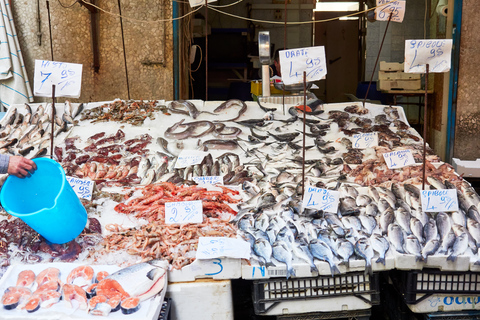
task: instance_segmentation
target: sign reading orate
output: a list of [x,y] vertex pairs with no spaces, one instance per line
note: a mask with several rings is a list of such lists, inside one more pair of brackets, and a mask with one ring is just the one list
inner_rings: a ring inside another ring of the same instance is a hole
[[303,83],[303,72],[306,72],[306,82],[324,79],[327,73],[325,54],[325,49],[322,45],[317,47],[299,48],[279,51],[279,55],[280,61],[282,82],[286,85],[301,83]]
[[199,185],[223,185],[223,177],[221,176],[202,176],[198,177],[192,177],[193,181],[194,181]]
[[199,237],[198,248],[197,247],[196,258],[199,259],[210,259],[223,257],[238,258],[238,259],[242,258],[249,259],[251,252],[250,245],[249,243],[239,239],[220,237]]
[[449,72],[451,65],[451,61],[452,39],[435,39],[431,40],[427,39],[428,40],[406,40],[405,45],[405,54],[404,73],[425,73],[427,63],[429,66],[429,72],[436,73]]
[[90,200],[92,199],[92,194],[94,186],[94,181],[90,180],[76,178],[74,177],[66,176],[67,181],[75,192],[79,198]]
[[51,61],[39,60],[35,60],[34,81],[34,95],[44,97],[52,97],[52,85],[55,85],[55,97],[65,97],[78,98],[80,97],[82,76],[82,65],[80,64]]
[[353,135],[351,140],[352,142],[352,146],[353,148],[362,149],[370,148],[376,146],[378,146],[378,134],[377,132],[374,132],[370,133],[365,133],[357,134]]
[[422,210],[425,212],[447,212],[458,211],[459,207],[458,202],[457,190],[451,189],[441,189],[437,190],[421,190],[421,196]]
[[388,21],[391,13],[393,14],[390,21],[397,22],[402,22],[404,18],[405,13],[406,1],[401,1],[381,0],[377,0],[376,3],[377,7],[375,10],[375,20],[380,21]]
[[173,202],[165,202],[165,224],[175,224],[198,223],[203,223],[203,208],[201,200],[197,200],[193,201]]
[[326,212],[337,213],[338,206],[339,202],[339,192],[337,191],[318,188],[309,186],[305,191],[303,199],[303,209],[308,209],[306,208],[313,209],[322,210]]
[[175,168],[184,168],[191,165],[200,164],[208,153],[203,151],[195,150],[182,150],[179,155],[175,164]]
[[395,151],[388,153],[384,153],[383,156],[387,165],[388,169],[396,169],[415,164],[415,161],[411,152],[411,150],[398,150],[400,151]]

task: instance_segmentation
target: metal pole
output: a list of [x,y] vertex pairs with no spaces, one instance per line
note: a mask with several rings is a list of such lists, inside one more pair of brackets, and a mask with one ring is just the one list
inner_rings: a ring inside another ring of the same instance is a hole
[[368,96],[369,91],[371,84],[373,80],[374,75],[379,58],[383,45],[388,28],[390,22],[392,17],[393,12],[391,12],[389,16],[389,17],[385,31],[382,40],[379,50],[374,67],[373,71],[372,72],[370,81],[368,86],[367,89],[365,97],[363,101],[363,107],[365,107],[365,103]]
[[422,190],[425,190],[426,174],[426,150],[427,128],[427,115],[428,93],[428,84],[429,68],[429,64],[426,64],[425,85],[424,111],[423,130],[423,175],[422,186]]
[[46,3],[48,15],[49,31],[50,41],[51,59],[53,61],[54,61],[53,48],[53,39],[52,35],[51,20],[50,10],[49,1],[47,0]]
[[303,151],[302,158],[302,199],[303,201],[305,186],[305,149],[306,137],[305,133],[306,129],[306,71],[304,71],[303,74],[304,95],[303,116],[303,144],[302,153]]
[[205,96],[205,101],[208,101],[208,2],[209,1],[205,0],[205,80],[206,86],[205,91],[206,89]]
[[50,155],[51,159],[53,159],[54,153],[54,135],[55,117],[55,90],[56,86],[54,85],[52,85],[52,107],[51,126],[51,150]]

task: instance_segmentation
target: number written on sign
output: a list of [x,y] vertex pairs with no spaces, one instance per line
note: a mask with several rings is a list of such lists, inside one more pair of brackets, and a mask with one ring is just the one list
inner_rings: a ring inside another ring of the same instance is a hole
[[446,72],[450,70],[452,41],[451,39],[436,39],[434,40],[406,40],[405,49],[405,62],[404,71],[411,73],[425,73],[427,63],[429,66],[429,72],[435,73]]
[[202,201],[198,200],[194,201],[172,202],[165,203],[165,224],[174,224],[197,223],[201,223],[203,220],[203,210]]

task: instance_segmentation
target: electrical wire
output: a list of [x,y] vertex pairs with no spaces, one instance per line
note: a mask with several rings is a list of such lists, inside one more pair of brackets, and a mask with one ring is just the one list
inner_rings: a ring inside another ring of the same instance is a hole
[[[196,12],[205,7],[205,5],[202,5],[192,11],[189,12],[182,16],[176,18],[155,20],[140,20],[127,17],[123,16],[119,14],[108,11],[100,7],[88,2],[83,2],[84,5],[88,5],[93,7],[107,14],[114,16],[133,22],[148,23],[169,22],[183,19],[191,15]],[[346,18],[351,17],[365,13],[387,5],[397,1],[398,0],[392,0],[390,1],[375,7],[370,8],[366,10],[357,12],[351,14],[323,20],[308,21],[292,22],[287,22],[286,25],[299,25],[320,23],[333,21],[338,20],[342,18]],[[216,8],[221,7],[225,7],[234,5],[239,3],[244,0],[238,0],[238,1],[228,5],[220,6],[215,6],[209,5],[208,8],[225,15],[235,18],[248,21],[261,23],[285,25],[285,22],[264,20],[249,18],[244,17],[225,12]],[[177,2],[186,3],[185,1],[174,0]],[[72,5],[76,3],[79,0],[76,0]]]
[[209,7],[221,8],[228,7],[235,5],[244,1],[245,0],[239,0],[235,2],[230,4],[222,5],[217,5],[209,4]]
[[64,8],[70,8],[74,6],[78,1],[79,0],[75,0],[72,4],[67,6],[63,4],[60,0],[58,0],[58,2],[60,5],[61,6]]

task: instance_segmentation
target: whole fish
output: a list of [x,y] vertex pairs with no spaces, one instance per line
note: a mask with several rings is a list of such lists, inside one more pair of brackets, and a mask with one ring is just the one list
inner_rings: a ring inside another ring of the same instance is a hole
[[335,264],[333,254],[329,246],[324,242],[317,239],[315,239],[310,241],[309,245],[310,253],[311,251],[313,257],[317,259],[322,261],[326,261],[329,264],[332,276],[332,278],[335,274],[339,274],[340,272]]
[[404,245],[404,239],[403,232],[401,228],[401,227],[396,224],[393,223],[388,226],[388,238],[391,244],[397,252],[405,254]]
[[149,299],[162,291],[166,284],[166,274],[168,267],[168,261],[162,260],[151,260],[149,261],[140,263],[124,268],[109,275],[104,279],[112,279],[118,282],[129,295],[137,297],[142,301]]
[[370,238],[370,243],[372,247],[373,250],[378,253],[379,257],[376,261],[376,263],[381,263],[385,266],[386,263],[385,258],[386,253],[389,249],[390,246],[388,241],[384,236],[377,234],[373,234]]
[[266,231],[269,226],[269,218],[265,213],[259,212],[261,213],[258,213],[255,219],[254,226],[257,229],[259,229],[263,231]]
[[413,217],[410,220],[410,229],[415,236],[416,236],[420,243],[424,243],[423,230],[423,226],[421,222],[417,218]]
[[397,184],[395,183],[393,183],[391,187],[391,190],[397,199],[397,200],[399,199],[403,201],[404,199],[405,201],[405,189]]
[[447,254],[449,249],[452,247],[455,242],[456,238],[455,234],[453,230],[451,230],[442,240],[440,246],[439,251],[438,249],[438,254]]
[[366,215],[372,216],[375,217],[377,216],[379,212],[378,207],[375,203],[371,203],[366,206],[365,211]]
[[378,191],[375,187],[371,186],[369,187],[368,188],[368,193],[373,200],[377,203],[379,202],[380,198],[379,192]]
[[465,227],[467,226],[467,216],[465,212],[463,210],[459,209],[458,211],[451,212],[451,217],[453,224],[456,224],[461,225]]
[[375,218],[369,215],[363,214],[358,215],[358,217],[360,221],[364,231],[369,235],[371,235],[376,227],[377,225]]
[[173,158],[176,158],[177,156],[171,153],[168,149],[168,141],[161,137],[158,137],[156,141],[157,143],[167,155]]
[[440,235],[440,239],[443,239],[451,229],[452,227],[452,223],[450,218],[449,215],[443,212],[439,212],[436,216],[436,223],[439,235]]
[[477,249],[479,246],[480,248],[480,224],[474,220],[469,218],[468,217],[467,223],[467,227],[469,232],[472,237],[476,242]]
[[371,275],[373,274],[373,272],[371,262],[374,256],[374,251],[368,239],[369,238],[360,238],[356,243],[354,247],[355,253],[366,261],[366,267],[365,272]]
[[404,209],[400,208],[395,211],[395,220],[398,225],[408,234],[406,235],[410,235],[412,232],[410,228],[410,223],[411,217],[409,213]]
[[287,272],[286,276],[287,280],[290,276],[294,276],[296,275],[292,265],[292,260],[293,258],[291,250],[288,247],[284,241],[276,241],[272,246],[273,256],[275,259],[286,264]]
[[337,253],[342,259],[342,260],[341,264],[345,264],[349,267],[349,260],[352,255],[353,255],[354,251],[354,245],[350,242],[347,240],[343,239],[339,239],[338,244]]
[[260,258],[260,263],[268,267],[269,266],[275,266],[275,264],[271,261],[272,255],[273,252],[272,247],[268,241],[269,240],[267,240],[263,238],[257,238],[253,246],[253,250],[256,255]]
[[387,234],[389,225],[394,222],[395,217],[393,209],[389,208],[389,209],[382,212],[380,216],[379,223],[380,228],[382,232],[382,234]]
[[440,242],[436,239],[432,239],[426,243],[423,248],[421,252],[422,256],[424,261],[427,261],[428,257],[429,256],[433,255],[436,253],[440,246]]
[[405,244],[405,249],[406,253],[413,255],[416,257],[416,261],[423,261],[423,257],[421,252],[422,248],[417,238],[413,235],[409,235],[406,239]]
[[318,275],[319,271],[314,262],[314,258],[311,253],[306,242],[301,241],[300,243],[295,243],[292,247],[292,251],[295,256],[300,259],[310,264],[310,272],[312,273],[316,272]]
[[245,113],[247,109],[247,105],[242,100],[236,99],[231,99],[226,101],[221,104],[213,111],[215,113],[213,114],[218,113],[224,110],[233,106],[241,106],[237,116],[233,118],[228,120],[223,120],[226,121],[234,121],[238,119]]
[[365,207],[371,203],[372,201],[372,199],[367,195],[360,195],[356,197],[356,202],[357,206],[364,207]]
[[432,239],[436,239],[438,235],[438,231],[435,220],[433,219],[429,219],[429,220],[425,226],[424,227],[424,233],[425,241],[427,242]]
[[464,254],[468,247],[469,246],[468,241],[468,237],[466,233],[462,233],[456,237],[455,241],[453,245],[453,251],[447,258],[448,261],[452,261],[455,262],[458,256]]

